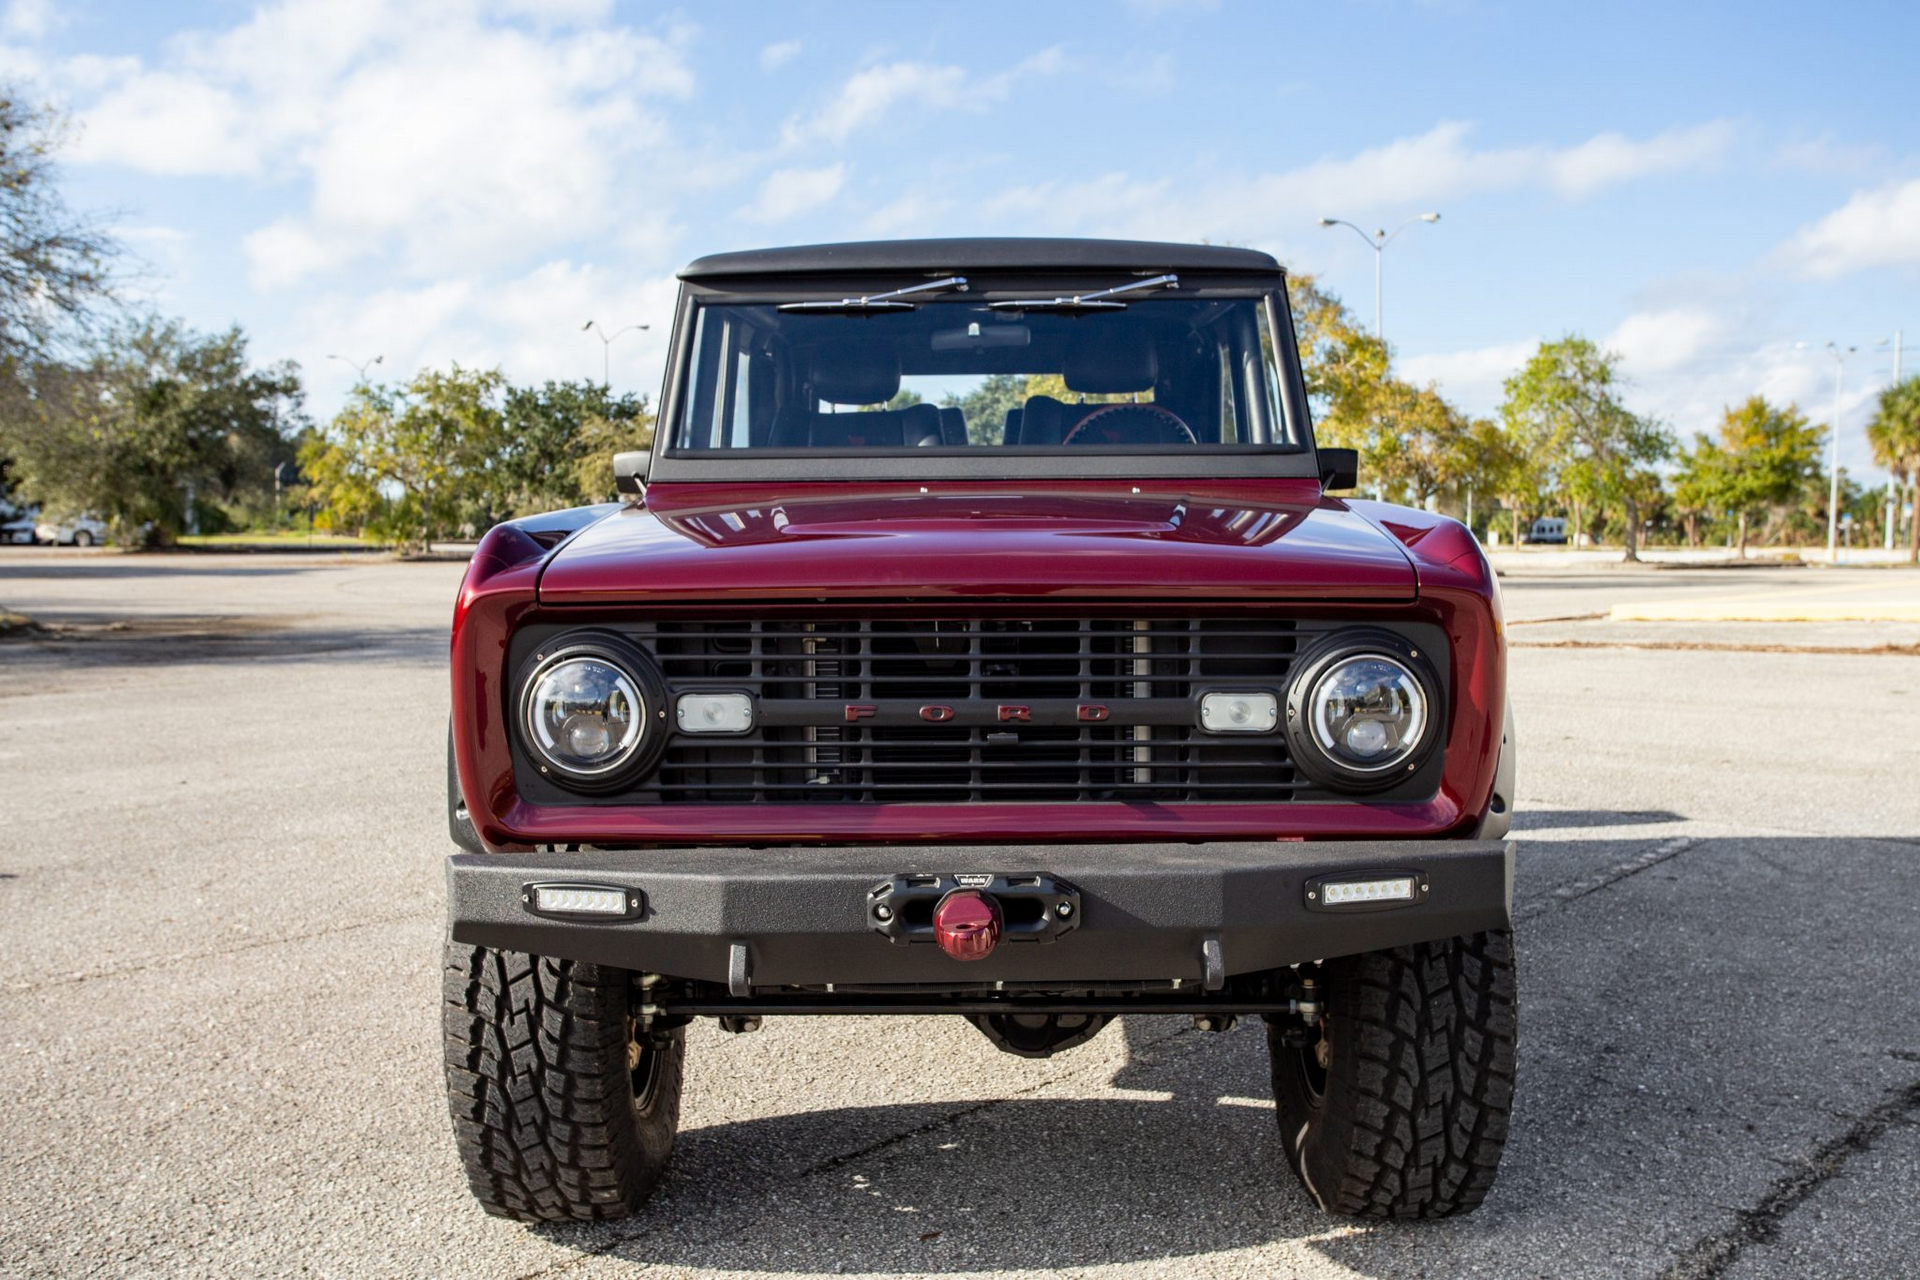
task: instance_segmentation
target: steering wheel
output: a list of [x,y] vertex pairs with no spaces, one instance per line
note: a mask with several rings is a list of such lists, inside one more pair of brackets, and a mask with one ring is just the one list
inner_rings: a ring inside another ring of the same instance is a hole
[[1148,403],[1122,403],[1102,407],[1082,418],[1061,442],[1065,445],[1094,443],[1119,445],[1136,444],[1179,444],[1198,445],[1197,436],[1177,414],[1159,405]]

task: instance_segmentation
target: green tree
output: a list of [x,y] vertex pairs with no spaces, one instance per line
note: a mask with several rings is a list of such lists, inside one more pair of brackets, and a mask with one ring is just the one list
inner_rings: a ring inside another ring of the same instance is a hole
[[1028,395],[1028,377],[1023,374],[990,374],[965,395],[950,394],[942,401],[942,407],[961,409],[966,421],[970,445],[990,445],[1000,443],[1007,412],[1021,407]]
[[49,356],[64,338],[72,337],[110,297],[110,264],[120,248],[100,225],[70,210],[56,189],[53,156],[64,135],[61,120],[50,111],[23,103],[14,89],[0,85],[0,365],[12,372]]
[[1868,432],[1876,460],[1890,469],[1896,478],[1907,483],[1913,504],[1908,533],[1908,563],[1920,563],[1920,375],[1913,375],[1881,391]]
[[1656,422],[1626,410],[1619,397],[1618,357],[1576,334],[1551,342],[1543,342],[1521,370],[1506,381],[1501,415],[1510,430],[1539,456],[1555,459],[1558,486],[1566,492],[1576,513],[1572,524],[1577,533],[1584,508],[1619,505],[1625,520],[1625,560],[1636,561],[1641,507],[1646,486],[1644,473],[1671,453],[1672,439]]
[[85,363],[35,365],[27,401],[0,416],[0,450],[13,456],[13,474],[23,496],[56,515],[94,514],[107,521],[119,540],[165,544],[188,526],[190,502],[229,499],[271,482],[271,468],[291,451],[287,437],[303,424],[300,380],[292,363],[251,368],[244,335],[237,328],[212,336],[194,334],[176,322],[149,320],[115,329]]
[[1737,523],[1740,556],[1747,556],[1751,520],[1756,514],[1767,516],[1770,531],[1781,510],[1818,484],[1820,432],[1796,406],[1775,407],[1762,396],[1752,396],[1740,406],[1726,408],[1716,441],[1700,436],[1682,462],[1680,484],[1689,499],[1704,502],[1710,510],[1730,513]]
[[1680,515],[1689,548],[1699,545],[1700,520],[1717,518],[1728,510],[1723,504],[1724,479],[1722,474],[1725,464],[1720,447],[1705,435],[1696,435],[1694,447],[1680,456],[1679,467],[1675,476],[1673,497],[1675,508]]
[[511,511],[523,515],[603,501],[613,493],[612,455],[622,450],[645,448],[651,443],[651,417],[646,396],[632,393],[615,394],[599,382],[548,382],[539,387],[517,387],[506,390],[503,408],[503,451],[497,468]]
[[1521,540],[1521,525],[1526,512],[1540,504],[1540,464],[1525,450],[1524,443],[1498,423],[1482,419],[1474,421],[1454,445],[1453,471],[1463,485],[1496,498],[1509,517],[1511,544],[1518,546]]
[[482,530],[508,511],[513,498],[505,465],[504,415],[498,404],[506,381],[497,370],[468,370],[456,364],[448,371],[424,370],[402,389],[360,382],[325,434],[306,442],[299,461],[328,527],[371,532],[406,549],[419,549],[466,526]]
[[586,504],[617,500],[618,496],[613,461],[618,452],[651,449],[655,431],[655,419],[643,396],[638,398],[638,410],[631,416],[591,416],[584,420],[576,437],[572,465],[577,503]]

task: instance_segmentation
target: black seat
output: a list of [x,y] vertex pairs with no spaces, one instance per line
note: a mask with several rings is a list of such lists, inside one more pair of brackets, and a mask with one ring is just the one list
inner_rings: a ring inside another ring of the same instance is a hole
[[941,407],[938,411],[941,443],[949,447],[957,447],[964,446],[968,443],[966,422],[963,410],[957,407]]
[[870,410],[846,413],[820,413],[812,415],[808,444],[814,447],[845,448],[894,447],[937,445],[942,443],[940,410],[931,405],[919,404],[896,410]]
[[[1119,395],[1153,391],[1157,380],[1157,353],[1147,332],[1107,319],[1076,338],[1067,350],[1061,371],[1067,389],[1079,395]],[[1036,446],[1060,445],[1084,417],[1106,406],[1100,403],[1065,404],[1051,396],[1038,395],[1028,398],[1020,410],[1009,411],[1006,443]]]

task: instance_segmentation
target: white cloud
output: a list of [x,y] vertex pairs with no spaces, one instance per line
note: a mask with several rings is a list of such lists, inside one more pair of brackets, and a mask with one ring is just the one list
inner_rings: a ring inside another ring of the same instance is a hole
[[848,79],[829,103],[811,117],[790,122],[785,133],[791,143],[814,137],[841,144],[855,131],[880,120],[905,100],[936,108],[951,109],[968,105],[968,76],[961,67],[899,62],[865,69]]
[[1683,307],[1629,315],[1600,345],[1620,355],[1625,368],[1632,371],[1663,372],[1688,366],[1725,333],[1725,324],[1720,317],[1703,308]]
[[1518,371],[1537,347],[1536,341],[1529,339],[1452,352],[1408,356],[1396,361],[1395,370],[1398,376],[1416,385],[1434,384],[1450,400],[1474,415],[1491,415],[1502,399],[1504,381]]
[[917,192],[908,192],[871,212],[862,223],[862,229],[869,234],[879,236],[925,236],[933,233],[937,222],[952,207],[953,201]]
[[1176,182],[1164,178],[1145,180],[1116,172],[1082,182],[1045,182],[1000,193],[986,208],[1006,218],[1040,222],[1056,230],[1084,229],[1095,233],[1271,242],[1276,228],[1310,226],[1313,219],[1326,214],[1357,218],[1412,212],[1453,198],[1542,186],[1570,200],[1587,197],[1606,186],[1665,173],[1705,169],[1717,164],[1733,140],[1733,128],[1721,121],[1671,130],[1638,141],[1606,133],[1573,145],[1478,149],[1469,145],[1470,125],[1445,121],[1425,133],[1395,140],[1346,157],[1325,159],[1277,173],[1200,175]]
[[281,288],[337,265],[353,256],[354,248],[349,242],[324,240],[298,219],[282,218],[247,235],[243,242],[243,251],[249,263],[249,278],[256,288],[266,290]]
[[1706,170],[1720,162],[1734,141],[1735,129],[1729,121],[1714,121],[1691,127],[1671,129],[1638,142],[1617,133],[1603,133],[1568,149],[1558,151],[1524,150],[1521,155],[1539,154],[1554,186],[1565,196],[1578,199],[1604,187],[1660,174]]
[[759,63],[762,69],[770,71],[785,65],[801,52],[802,42],[796,38],[765,45],[759,53]]
[[11,0],[0,14],[0,34],[32,40],[42,38],[64,21],[67,15],[50,0]]
[[1920,178],[1855,193],[1847,203],[1798,233],[1782,250],[1780,256],[1804,275],[1826,279],[1869,268],[1920,264]]
[[330,355],[341,354],[360,361],[383,356],[379,371],[389,381],[406,381],[418,369],[456,363],[473,368],[500,367],[518,384],[601,378],[603,349],[598,338],[580,327],[591,317],[615,332],[632,324],[648,324],[650,329],[623,333],[611,346],[610,381],[615,390],[658,393],[678,282],[668,274],[637,275],[558,258],[512,278],[456,277],[417,287],[383,289],[368,296],[325,295],[303,310],[301,326],[290,342],[318,399],[343,394],[357,374]]
[[959,66],[903,61],[868,67],[852,75],[825,106],[808,116],[789,119],[782,136],[789,146],[817,139],[842,144],[854,133],[887,118],[902,105],[912,104],[937,110],[980,112],[1005,99],[1020,76],[1056,72],[1066,63],[1060,49],[1050,48],[1028,57],[1004,72],[977,78]]
[[484,21],[485,12],[453,0],[280,0],[230,31],[177,36],[156,67],[129,60],[73,59],[59,70],[70,91],[88,93],[73,160],[167,174],[253,175],[308,184],[307,208],[253,233],[246,245],[256,284],[280,287],[360,257],[398,254],[396,266],[410,276],[437,276],[478,257],[529,255],[606,230],[620,220],[615,193],[624,172],[667,143],[667,130],[647,100],[688,95],[693,83],[682,49],[686,30],[657,35],[599,24],[609,9],[600,3],[493,3],[489,11],[534,19],[532,28]]
[[116,165],[165,176],[251,174],[259,165],[264,140],[248,125],[243,107],[230,90],[190,76],[162,71],[136,71],[119,82],[84,113],[71,154],[74,163]]
[[843,187],[847,168],[842,162],[816,168],[785,168],[770,173],[762,183],[754,201],[738,214],[744,220],[762,223],[777,223],[814,209],[833,199]]
[[[1726,409],[1758,394],[1779,405],[1796,404],[1816,423],[1831,419],[1834,370],[1830,359],[1821,349],[1798,347],[1791,338],[1741,338],[1750,318],[1700,307],[1681,307],[1632,313],[1596,342],[1620,356],[1621,399],[1633,411],[1653,417],[1673,431],[1682,447],[1689,446],[1694,435],[1715,433]],[[1504,396],[1504,380],[1518,371],[1537,348],[1537,339],[1525,339],[1451,352],[1411,355],[1395,360],[1396,373],[1417,384],[1433,383],[1454,403],[1475,416],[1494,416]],[[1871,469],[1870,453],[1861,435],[1878,384],[1849,371],[1842,403],[1842,461],[1858,475]]]

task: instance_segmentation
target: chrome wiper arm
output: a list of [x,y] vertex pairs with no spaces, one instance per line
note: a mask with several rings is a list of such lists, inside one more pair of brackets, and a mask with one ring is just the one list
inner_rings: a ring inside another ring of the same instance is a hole
[[1071,310],[1124,310],[1128,304],[1122,301],[1111,301],[1114,296],[1150,289],[1164,288],[1175,289],[1179,287],[1177,274],[1165,274],[1154,277],[1135,281],[1097,291],[1048,299],[1012,300],[1000,301],[987,304],[993,309],[1015,311],[1042,309]]
[[916,303],[901,300],[918,295],[950,291],[965,292],[968,288],[967,277],[953,276],[876,294],[844,298],[837,301],[825,300],[793,302],[779,305],[778,310],[792,312],[815,311],[909,311],[916,309]]

